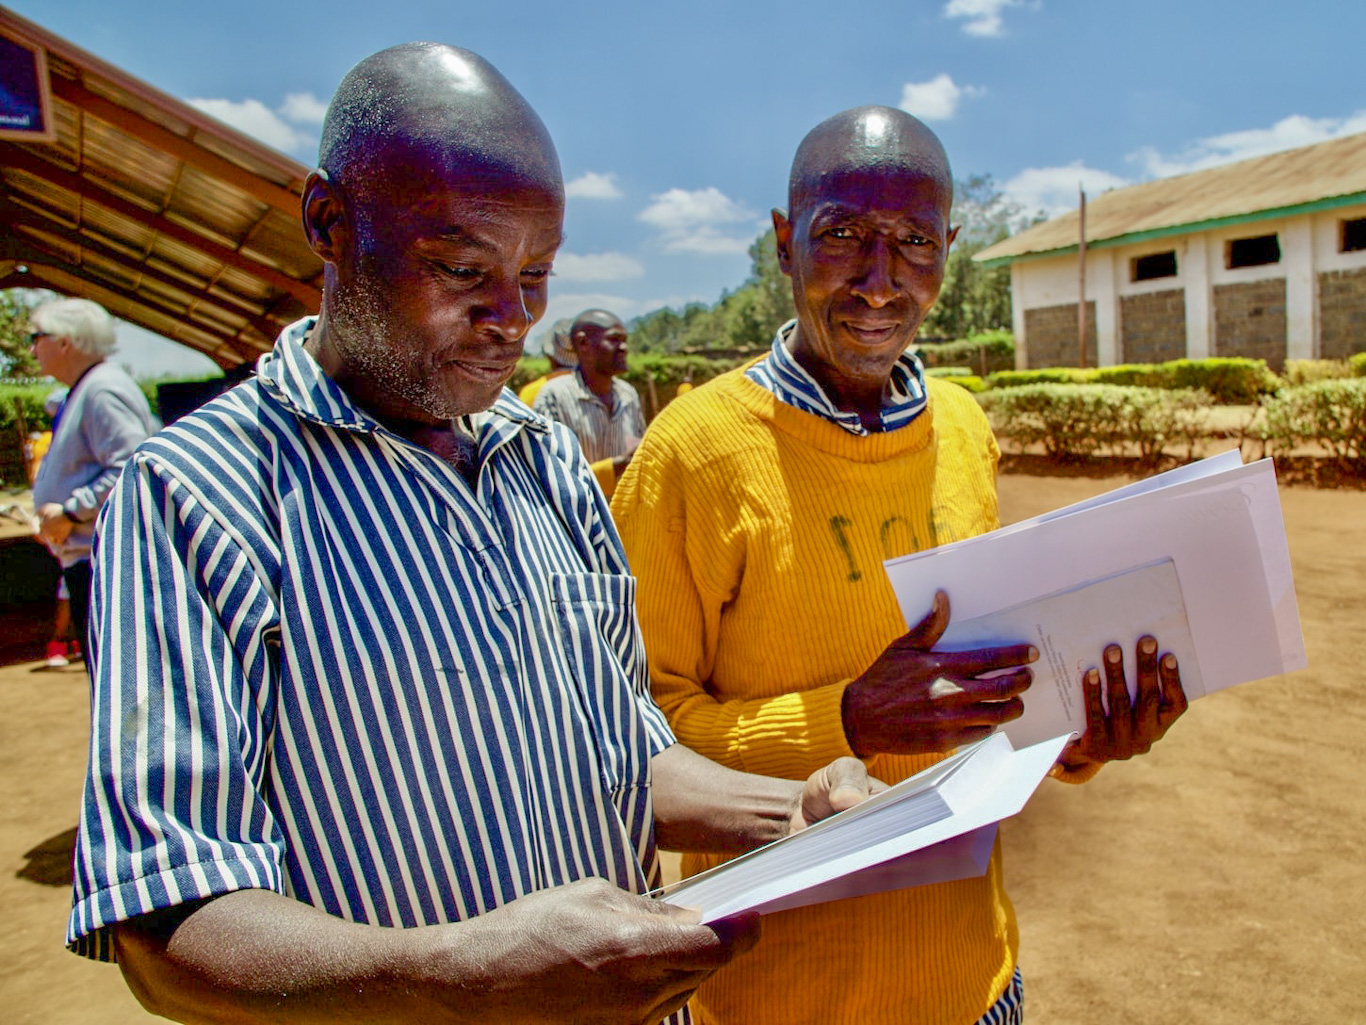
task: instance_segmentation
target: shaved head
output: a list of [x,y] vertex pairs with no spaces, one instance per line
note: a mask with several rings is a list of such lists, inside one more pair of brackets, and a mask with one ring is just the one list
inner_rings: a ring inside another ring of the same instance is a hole
[[948,158],[938,138],[923,122],[899,109],[881,106],[864,106],[840,112],[819,124],[806,135],[795,154],[789,180],[789,217],[796,217],[799,211],[844,177],[858,175],[910,176],[935,183],[951,203],[953,182]]
[[606,329],[623,323],[614,313],[601,309],[590,309],[582,312],[576,317],[570,329],[571,338],[576,334],[590,325]]
[[397,430],[426,429],[492,406],[515,367],[527,331],[545,311],[551,266],[563,235],[564,190],[557,155],[543,123],[525,100],[495,68],[475,53],[445,45],[413,42],[381,51],[357,64],[341,82],[325,117],[318,170],[308,176],[303,189],[302,224],[312,249],[324,262],[322,310],[307,344],[324,371],[366,409]]
[[563,185],[557,155],[546,128],[529,104],[496,68],[474,52],[442,44],[419,42],[394,46],[363,59],[344,78],[327,109],[320,146],[319,167],[343,188],[364,192],[373,180],[406,173],[410,166],[436,167],[456,175],[471,188],[490,185],[537,188],[562,197]]

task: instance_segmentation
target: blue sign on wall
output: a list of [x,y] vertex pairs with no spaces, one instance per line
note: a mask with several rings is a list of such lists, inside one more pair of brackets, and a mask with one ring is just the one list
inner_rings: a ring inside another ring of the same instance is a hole
[[55,137],[51,106],[45,54],[41,48],[0,34],[0,138],[34,141],[53,141]]

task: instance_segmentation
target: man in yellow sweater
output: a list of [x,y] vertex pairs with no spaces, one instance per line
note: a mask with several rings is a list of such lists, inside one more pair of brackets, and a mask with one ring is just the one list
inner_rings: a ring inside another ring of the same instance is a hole
[[[780,329],[769,354],[674,401],[657,417],[616,491],[612,509],[638,580],[638,607],[657,699],[682,742],[735,769],[799,778],[838,755],[863,756],[873,774],[895,782],[1018,715],[1033,653],[1025,646],[951,655],[930,652],[949,619],[946,597],[908,634],[881,565],[883,560],[988,531],[998,526],[994,475],[999,452],[984,416],[967,391],[926,377],[908,347],[939,292],[950,242],[951,173],[941,143],[922,123],[898,110],[871,106],[846,112],[818,125],[801,144],[790,173],[788,214],[773,212],[779,262],[791,279],[798,318]],[[733,1025],[772,1022],[957,1025],[1022,1021],[1017,926],[1003,887],[999,846],[984,876],[773,914],[765,920],[763,941],[749,957],[720,971],[698,990],[693,1005],[700,1021]],[[1131,708],[1123,680],[1123,655],[1115,645],[1086,677],[1090,727],[1069,747],[1054,774],[1073,780],[1089,778],[1103,761],[1145,751],[1185,708],[1175,660],[1145,636],[1137,647],[1139,698]],[[683,870],[690,875],[723,859],[688,854]],[[1103,685],[1112,711],[1100,708]]]

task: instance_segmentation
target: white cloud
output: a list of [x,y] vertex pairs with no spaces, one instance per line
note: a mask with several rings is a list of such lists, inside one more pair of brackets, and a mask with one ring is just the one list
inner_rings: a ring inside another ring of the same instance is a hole
[[588,171],[566,185],[565,189],[567,198],[604,199],[613,199],[621,197],[622,193],[615,181],[616,176],[613,172],[604,174]]
[[[713,185],[704,189],[690,190],[675,188],[653,196],[651,204],[638,214],[638,219],[660,231],[666,251],[699,253],[713,255],[745,252],[762,224],[755,214],[743,205],[729,198]],[[743,224],[748,226],[743,237],[729,234],[727,230]]]
[[634,258],[616,251],[586,254],[561,252],[555,257],[554,268],[555,277],[561,281],[606,282],[638,278],[644,275],[644,267]]
[[282,104],[273,110],[255,97],[237,101],[220,98],[192,98],[187,101],[194,107],[281,151],[299,154],[316,150],[319,129],[327,106],[311,93],[291,93],[286,96]]
[[296,123],[322,125],[327,109],[327,103],[319,99],[311,92],[287,94],[283,103],[278,109],[278,113],[287,120]]
[[1288,116],[1268,128],[1244,130],[1217,135],[1198,140],[1176,154],[1164,155],[1154,147],[1144,147],[1129,156],[1129,160],[1141,166],[1148,177],[1159,178],[1181,174],[1366,131],[1366,109],[1342,118],[1313,118],[1301,115]]
[[908,113],[925,120],[946,120],[952,118],[962,97],[979,95],[986,91],[978,87],[957,85],[949,74],[941,73],[929,81],[918,83],[904,83],[900,108]]
[[1086,167],[1079,161],[1069,165],[1041,168],[1027,168],[1005,183],[1002,190],[1009,200],[1020,205],[1027,217],[1040,213],[1051,218],[1078,207],[1078,185],[1084,188],[1089,198],[1108,190],[1130,184],[1129,180],[1103,170]]
[[1002,12],[1009,7],[1021,6],[1025,0],[949,0],[943,10],[943,16],[947,18],[963,19],[963,31],[970,35],[985,37],[998,37],[1004,34]]

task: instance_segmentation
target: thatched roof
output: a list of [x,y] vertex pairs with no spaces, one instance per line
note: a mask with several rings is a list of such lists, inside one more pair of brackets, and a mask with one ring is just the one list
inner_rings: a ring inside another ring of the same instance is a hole
[[[1087,200],[1086,223],[1087,246],[1109,246],[1366,202],[1366,132],[1174,177],[1116,189]],[[1005,264],[1027,256],[1075,251],[1078,243],[1078,211],[1073,211],[1029,228],[978,253],[973,259],[991,265]]]

